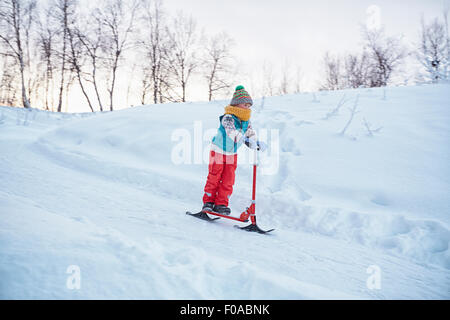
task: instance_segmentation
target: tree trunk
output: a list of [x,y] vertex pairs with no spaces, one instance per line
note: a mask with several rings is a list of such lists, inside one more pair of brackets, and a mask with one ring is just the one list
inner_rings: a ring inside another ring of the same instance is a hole
[[116,73],[117,65],[117,58],[116,61],[115,61],[112,73],[112,81],[111,88],[112,89],[108,90],[110,95],[110,111],[113,111],[113,95],[115,84]]
[[21,73],[22,91],[22,97],[23,105],[25,108],[29,108],[31,107],[28,99],[27,96],[25,85],[24,72],[24,64],[23,59],[24,58],[20,57],[20,69]]
[[17,52],[19,62],[20,66],[21,78],[22,94],[22,98],[23,106],[26,108],[30,108],[30,104],[27,96],[27,92],[25,84],[25,77],[24,75],[25,67],[23,59],[23,53],[21,41],[20,27],[20,23],[19,19],[20,11],[19,13],[20,8],[17,8],[16,5],[17,5],[15,1],[13,1],[13,17],[16,41],[18,51]]
[[64,22],[63,28],[64,26],[63,37],[63,46],[62,59],[61,76],[61,80],[59,92],[59,98],[57,111],[60,112],[62,111],[62,103],[64,84],[65,65],[66,59],[66,47],[67,27],[67,6],[65,6],[64,9]]
[[94,57],[93,63],[94,65],[93,70],[93,74],[92,79],[93,77],[93,83],[96,94],[99,104],[100,111],[103,111],[103,107],[101,101],[98,89],[96,81],[96,61]]

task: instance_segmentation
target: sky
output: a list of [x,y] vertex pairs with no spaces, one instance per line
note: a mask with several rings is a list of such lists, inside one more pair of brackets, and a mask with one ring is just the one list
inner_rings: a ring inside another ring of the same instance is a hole
[[449,6],[450,0],[377,0],[352,0],[325,1],[321,0],[308,1],[296,0],[229,0],[225,1],[197,0],[184,1],[178,0],[164,0],[164,6],[168,12],[182,11],[193,16],[206,33],[217,33],[225,30],[236,42],[232,50],[238,61],[243,67],[243,73],[251,73],[260,68],[265,60],[280,67],[287,61],[293,67],[298,64],[304,73],[303,88],[307,90],[317,89],[322,58],[327,49],[333,53],[359,52],[361,45],[361,25],[365,25],[369,16],[373,16],[368,8],[375,5],[378,9],[381,26],[385,27],[387,35],[403,35],[406,46],[412,46],[418,38],[421,15],[424,14],[426,20],[441,15],[445,5]]
[[[233,79],[232,87],[239,84],[243,84],[252,96],[258,97],[257,87],[263,78],[262,66],[265,62],[272,65],[276,78],[285,64],[290,67],[292,81],[296,68],[300,66],[302,73],[301,91],[317,91],[323,74],[323,57],[326,51],[334,54],[359,53],[362,47],[361,26],[367,25],[368,20],[373,21],[373,7],[378,12],[379,22],[389,36],[403,36],[403,43],[412,50],[419,39],[420,23],[422,14],[427,22],[436,17],[441,17],[443,9],[450,6],[450,0],[337,0],[333,1],[317,0],[312,1],[290,0],[163,0],[163,7],[168,14],[173,15],[180,11],[192,16],[196,21],[199,29],[203,29],[205,34],[213,35],[225,31],[234,41],[234,45],[230,45],[231,51],[235,58],[234,67],[238,72]],[[188,101],[205,101],[207,97],[206,86],[199,77],[192,79],[187,96]],[[131,102],[118,95],[115,99],[116,108],[126,108],[139,102]],[[75,112],[88,111],[87,106],[74,108],[75,100],[69,108]],[[416,73],[415,67],[407,65],[407,72]],[[127,86],[127,80],[121,81],[117,85]],[[74,93],[82,101],[80,94]]]

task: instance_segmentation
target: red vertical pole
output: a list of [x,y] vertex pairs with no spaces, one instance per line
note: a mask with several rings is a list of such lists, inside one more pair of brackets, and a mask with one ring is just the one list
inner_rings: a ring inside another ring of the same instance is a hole
[[241,213],[240,218],[242,221],[247,220],[250,215],[251,223],[256,226],[256,217],[255,213],[256,213],[255,207],[256,201],[255,202],[256,196],[256,180],[257,160],[256,152],[255,150],[255,155],[253,167],[253,176],[252,197],[252,202],[250,206],[245,211]]
[[253,168],[253,181],[252,200],[252,208],[250,216],[252,224],[256,224],[256,215],[255,217],[256,212],[255,208],[256,200],[255,202],[256,194],[256,171],[257,165],[258,164],[254,163]]
[[255,201],[256,187],[256,169],[257,165],[255,163],[253,166],[253,185],[252,196],[252,200]]

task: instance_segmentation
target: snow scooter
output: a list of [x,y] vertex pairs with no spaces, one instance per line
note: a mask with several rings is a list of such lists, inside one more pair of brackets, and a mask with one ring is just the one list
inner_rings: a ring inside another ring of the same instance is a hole
[[[257,232],[263,234],[273,231],[275,229],[271,229],[266,231],[261,229],[257,226],[256,219],[255,203],[256,185],[256,170],[258,165],[257,160],[257,152],[255,149],[254,153],[253,176],[253,180],[252,201],[250,207],[247,207],[245,211],[240,214],[239,218],[234,216],[221,214],[213,211],[201,211],[197,213],[186,212],[186,214],[193,216],[197,218],[211,222],[221,218],[229,219],[241,222],[248,222],[248,219],[250,216],[251,224],[244,227],[240,227],[235,225],[236,228],[251,232]],[[218,217],[212,218],[207,215],[213,215]]]

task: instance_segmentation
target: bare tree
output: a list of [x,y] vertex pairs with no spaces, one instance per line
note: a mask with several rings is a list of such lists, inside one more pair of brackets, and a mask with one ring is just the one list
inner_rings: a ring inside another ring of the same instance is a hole
[[370,67],[368,53],[364,52],[360,55],[354,54],[350,54],[345,57],[344,64],[344,71],[343,78],[345,83],[345,87],[350,88],[358,88],[368,86],[370,83],[369,78],[370,72],[369,67]]
[[16,62],[15,58],[11,55],[4,55],[3,60],[2,71],[0,81],[0,103],[10,106],[14,106],[18,103],[17,98],[17,92],[16,87],[17,77],[16,72],[14,72]]
[[291,77],[290,73],[291,67],[286,59],[283,64],[281,71],[281,76],[279,88],[279,94],[288,94],[289,92],[289,88],[291,81]]
[[29,57],[25,51],[26,34],[25,30],[29,30],[31,26],[33,13],[36,7],[36,0],[3,0],[0,4],[0,40],[5,44],[9,51],[1,53],[4,55],[13,56],[19,66],[21,81],[22,103],[25,108],[30,108],[30,102],[27,92],[25,76],[26,68],[28,64],[27,57]]
[[140,100],[142,105],[146,104],[146,99],[148,94],[150,93],[153,86],[151,72],[148,67],[143,67],[141,71],[142,76],[141,79],[141,89]]
[[172,102],[178,102],[182,100],[179,95],[176,91],[177,84],[174,80],[173,75],[170,69],[170,59],[168,59],[168,52],[165,50],[170,50],[170,47],[166,46],[163,46],[164,51],[163,60],[161,64],[160,71],[159,85],[158,98],[159,103],[163,103],[167,101]]
[[128,81],[126,97],[126,106],[130,105],[129,104],[130,96],[133,90],[132,90],[134,82],[134,80],[136,72],[137,62],[134,62],[132,65],[130,72],[130,75]]
[[[45,109],[50,110],[49,104],[53,106],[53,89],[54,70],[56,69],[55,62],[55,58],[54,49],[56,33],[52,25],[52,13],[48,8],[44,13],[43,17],[38,21],[38,48],[40,55],[40,62],[45,65],[45,69],[43,79],[45,83],[44,86],[44,95]],[[51,98],[51,101],[49,101],[49,94]]]
[[448,80],[450,77],[450,39],[448,21],[448,14],[449,8],[447,3],[447,5],[443,11],[443,16],[445,29],[446,45],[446,57],[447,63],[445,73],[445,78]]
[[99,90],[97,78],[97,73],[102,64],[101,49],[105,40],[103,34],[104,27],[100,17],[100,11],[97,9],[90,14],[88,19],[83,22],[84,27],[82,31],[81,27],[76,28],[76,36],[81,45],[84,49],[84,52],[88,59],[91,70],[90,72],[86,72],[86,80],[90,82],[93,85],[97,100],[100,111],[103,111],[103,106]]
[[68,73],[68,78],[65,84],[65,111],[63,112],[68,112],[69,100],[69,96],[70,88],[73,86],[76,76],[73,71],[74,70],[69,70],[72,71]]
[[275,93],[275,87],[274,89],[275,83],[275,78],[273,70],[272,64],[266,61],[264,61],[262,68],[262,76],[263,80],[262,89],[262,95],[265,96],[273,96]]
[[230,61],[232,57],[230,52],[230,48],[233,43],[232,39],[225,33],[221,33],[207,39],[204,48],[205,53],[203,65],[204,67],[204,76],[207,81],[208,91],[208,100],[210,101],[213,99],[214,95],[223,90],[229,88],[230,84],[227,80],[227,75],[230,69]]
[[27,85],[28,91],[28,98],[31,106],[32,104],[32,93],[35,92],[35,98],[40,84],[35,68],[38,65],[35,63],[32,64],[32,60],[34,60],[36,52],[35,47],[34,37],[32,35],[37,20],[36,15],[37,8],[36,1],[31,1],[26,8],[24,17],[23,21],[24,41],[24,49],[26,65],[26,69],[28,74],[28,81]]
[[304,75],[303,72],[302,68],[299,66],[297,66],[295,70],[294,87],[294,93],[300,93],[302,90],[303,86],[302,84]]
[[82,92],[85,97],[91,111],[94,112],[94,109],[91,102],[84,85],[83,80],[83,73],[82,68],[84,64],[85,55],[78,39],[80,39],[74,35],[79,32],[75,29],[69,28],[68,31],[69,46],[70,46],[68,62],[69,62],[72,70],[75,74],[77,80]]
[[421,38],[420,47],[417,53],[417,58],[425,69],[431,81],[435,83],[442,79],[446,79],[449,61],[448,60],[448,41],[445,22],[440,22],[438,18],[435,18],[430,24],[426,24],[422,16],[421,23]]
[[401,42],[401,38],[385,36],[383,29],[371,29],[365,28],[363,31],[365,42],[365,48],[369,56],[370,62],[370,87],[377,87],[386,86],[391,77],[393,72],[397,70],[402,61],[406,57],[407,53]]
[[[113,111],[113,104],[114,90],[116,82],[116,74],[120,59],[129,34],[132,30],[133,19],[131,19],[127,22],[124,18],[125,15],[124,4],[122,0],[109,0],[106,5],[106,8],[103,9],[100,14],[100,18],[103,24],[106,35],[102,48],[105,56],[105,61],[107,64],[109,71],[108,80],[109,86],[107,90],[109,94],[109,105],[110,111]],[[131,14],[134,15],[134,9]]]
[[68,59],[68,36],[69,26],[73,21],[72,17],[74,14],[76,4],[75,0],[56,0],[53,12],[56,20],[59,25],[58,33],[59,41],[57,41],[60,47],[59,48],[55,48],[57,55],[60,60],[60,78],[58,98],[58,102],[57,111],[60,112],[62,111],[64,88],[68,86],[67,85],[68,82],[66,77],[67,67],[66,63]]
[[141,101],[144,105],[145,99],[151,87],[151,90],[153,103],[157,103],[162,100],[161,88],[165,77],[164,66],[164,60],[167,49],[165,48],[166,44],[164,34],[165,30],[164,13],[162,9],[162,5],[160,0],[152,2],[145,0],[143,3],[143,14],[142,19],[146,28],[145,36],[143,38],[140,43],[144,50],[148,61],[143,67],[143,89],[141,97]]
[[321,86],[320,90],[338,90],[343,88],[342,74],[341,65],[341,60],[338,56],[333,56],[327,51],[324,56],[323,61],[325,69],[325,78],[324,82]]
[[[76,26],[74,22],[76,20],[75,13],[71,17],[74,21],[71,21],[68,27],[67,32],[69,50],[68,51],[68,62],[70,66],[71,71],[73,72],[82,92],[85,97],[88,104],[92,112],[95,112],[91,102],[84,85],[83,80],[83,73],[82,69],[85,62],[86,52],[85,54],[84,48],[81,44],[80,38],[82,38],[80,29]],[[68,94],[68,90],[66,93]]]
[[186,17],[182,12],[178,12],[177,16],[172,20],[172,24],[166,27],[167,31],[166,32],[170,40],[170,47],[167,55],[170,59],[168,66],[171,72],[177,86],[181,88],[181,101],[186,102],[186,91],[189,80],[199,63],[195,53],[196,53],[198,44],[198,37],[196,29],[196,23],[192,17]]
[[109,86],[108,91],[110,99],[110,111],[113,111],[113,98],[116,81],[117,70],[124,51],[128,50],[131,43],[129,38],[133,30],[134,19],[138,6],[138,2],[134,0],[133,1],[125,2],[121,0],[108,0],[105,8],[100,13],[100,18],[104,26],[104,30],[106,34],[106,40],[103,47],[104,54],[110,70],[109,77]]

